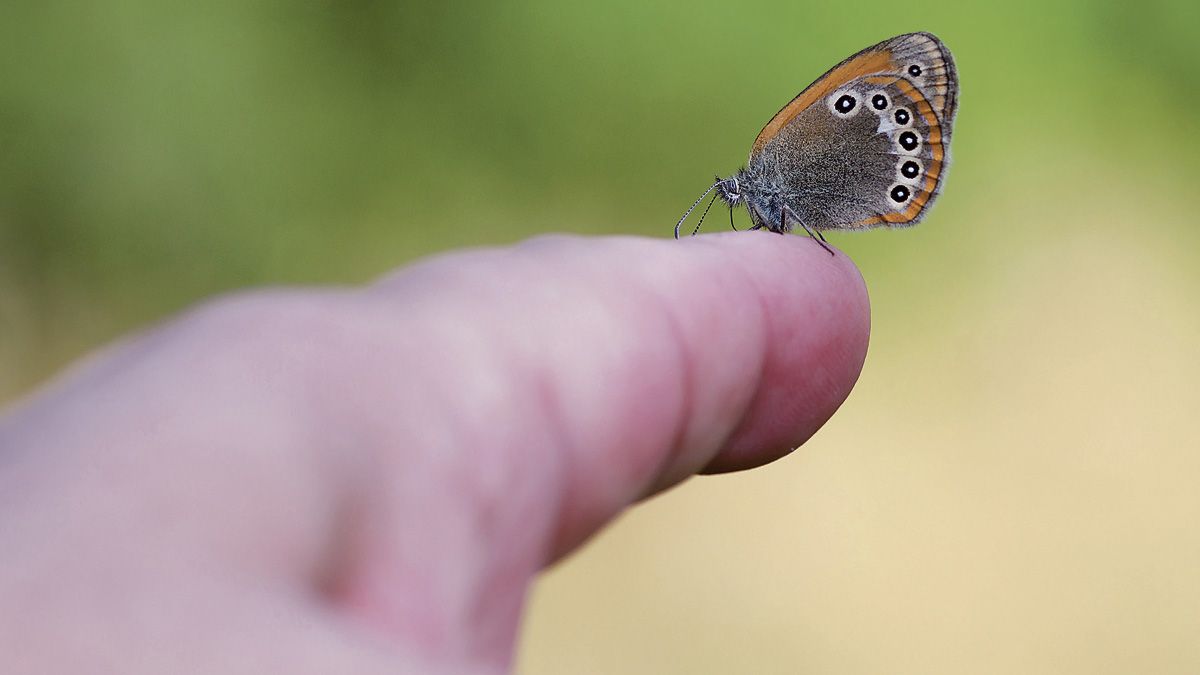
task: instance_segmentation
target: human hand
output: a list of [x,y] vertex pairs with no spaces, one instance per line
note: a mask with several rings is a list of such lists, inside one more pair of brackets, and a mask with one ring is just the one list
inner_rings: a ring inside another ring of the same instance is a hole
[[508,249],[456,253],[414,265],[365,288],[259,290],[212,301],[166,324],[102,352],[0,418],[0,657],[12,673],[501,673],[509,668],[523,599],[536,572],[573,549],[627,506],[699,472],[737,471],[777,459],[813,434],[845,399],[863,364],[870,315],[863,281],[845,255],[831,257],[810,239],[744,232],[683,240],[542,238]]

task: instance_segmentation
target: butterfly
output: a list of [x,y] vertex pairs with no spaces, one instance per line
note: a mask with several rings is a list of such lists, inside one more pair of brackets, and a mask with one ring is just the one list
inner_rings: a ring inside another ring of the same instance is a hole
[[879,227],[903,227],[919,223],[940,192],[949,162],[949,147],[958,98],[958,79],[951,52],[936,36],[921,32],[898,35],[861,51],[830,69],[780,110],[759,133],[752,146],[747,166],[729,178],[719,179],[691,206],[674,228],[678,239],[680,226],[707,195],[716,190],[692,234],[698,232],[706,214],[719,196],[730,208],[732,226],[732,208],[744,204],[750,215],[753,230],[764,229],[784,234],[799,226],[832,254],[821,232],[827,230],[861,230]]

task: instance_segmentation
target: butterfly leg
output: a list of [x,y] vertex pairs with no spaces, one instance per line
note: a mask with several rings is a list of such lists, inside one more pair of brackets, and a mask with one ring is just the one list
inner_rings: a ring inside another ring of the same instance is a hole
[[[751,225],[745,229],[748,231],[752,231],[762,229],[764,226],[760,217],[757,216],[755,210],[749,202],[745,203]],[[732,217],[732,209],[731,211],[731,219]]]
[[804,229],[807,234],[812,238],[831,255],[835,255],[833,250],[826,243],[824,237],[820,233],[813,230],[798,217],[792,209],[785,204],[781,212],[781,230],[783,229],[784,219],[789,216]]

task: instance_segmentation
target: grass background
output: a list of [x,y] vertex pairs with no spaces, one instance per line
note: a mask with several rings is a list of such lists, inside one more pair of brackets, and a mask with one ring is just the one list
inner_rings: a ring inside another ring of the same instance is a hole
[[534,595],[518,663],[523,673],[1194,673],[1200,670],[1200,230],[1195,210],[1200,158],[1200,6],[1193,2],[859,2],[834,5],[760,0],[682,4],[622,0],[595,6],[534,0],[499,3],[135,2],[4,3],[0,13],[0,400],[14,398],[83,352],[213,293],[253,284],[362,282],[419,256],[456,247],[507,243],[547,231],[668,236],[676,218],[717,173],[732,173],[771,114],[830,65],[879,39],[910,30],[933,30],[955,51],[962,89],[952,171],[935,212],[918,229],[830,237],[859,263],[873,296],[873,341],[862,380],[840,414],[799,453],[760,472],[697,480],[636,510],[541,581]]

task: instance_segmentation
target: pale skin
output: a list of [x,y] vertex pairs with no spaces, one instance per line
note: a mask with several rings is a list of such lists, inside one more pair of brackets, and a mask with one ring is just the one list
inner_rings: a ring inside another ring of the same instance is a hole
[[846,399],[868,349],[869,313],[865,284],[845,254],[830,255],[809,238],[756,232],[710,235],[684,240],[541,238],[511,248],[457,253],[417,263],[364,288],[257,289],[213,300],[91,356],[0,415],[0,663],[12,673],[357,673],[509,673],[524,599],[538,572],[570,552],[627,507],[693,475],[746,469],[777,460],[810,437]]

